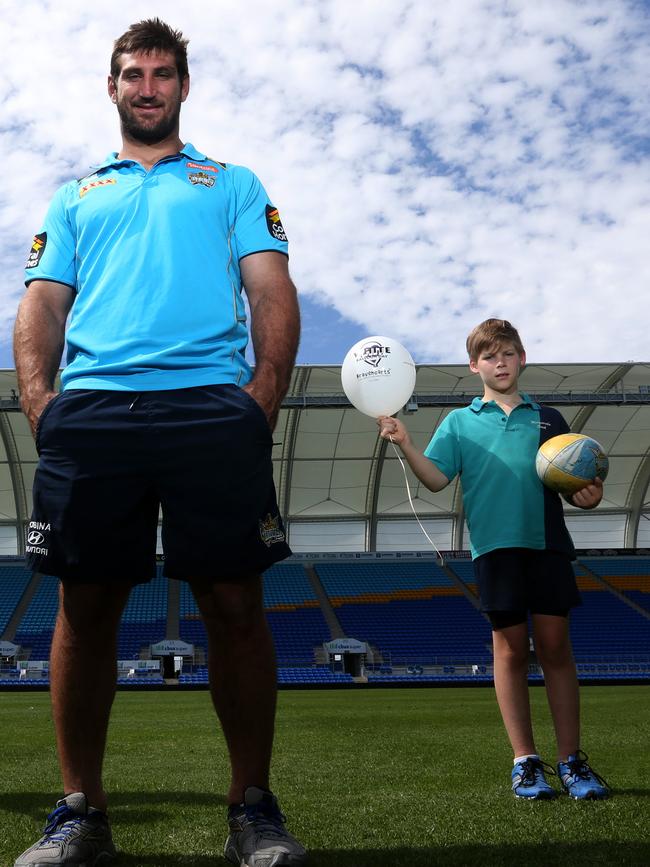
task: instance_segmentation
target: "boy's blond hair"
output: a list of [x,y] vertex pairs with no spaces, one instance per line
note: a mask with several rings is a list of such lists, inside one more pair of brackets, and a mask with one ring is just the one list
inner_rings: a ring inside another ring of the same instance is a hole
[[478,325],[472,330],[467,339],[466,346],[470,360],[476,361],[482,352],[500,347],[505,343],[511,343],[518,354],[522,355],[525,351],[517,329],[508,321],[503,319],[489,318]]

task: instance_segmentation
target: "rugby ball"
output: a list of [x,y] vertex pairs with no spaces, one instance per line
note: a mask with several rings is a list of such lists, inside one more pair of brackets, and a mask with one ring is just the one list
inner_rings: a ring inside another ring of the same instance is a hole
[[573,494],[586,486],[597,476],[604,481],[608,475],[609,462],[607,457],[599,443],[589,436],[573,433],[568,433],[555,436],[543,443],[537,452],[535,465],[537,473],[542,483],[551,489],[565,495]]

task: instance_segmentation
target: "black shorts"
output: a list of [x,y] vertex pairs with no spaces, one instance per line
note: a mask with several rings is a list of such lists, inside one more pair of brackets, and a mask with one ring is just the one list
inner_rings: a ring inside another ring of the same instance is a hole
[[562,552],[522,548],[505,548],[489,552],[473,560],[476,581],[478,586],[482,610],[488,614],[494,628],[501,628],[526,621],[528,613],[567,616],[569,609],[581,603],[570,558]]
[[146,392],[67,390],[48,403],[37,425],[36,444],[40,459],[35,478],[33,513],[27,535],[28,566],[40,572],[79,582],[101,582],[119,579],[137,583],[149,581],[155,572],[158,516],[162,509],[162,542],[165,558],[164,573],[171,578],[221,580],[254,576],[291,554],[277,506],[271,463],[272,435],[262,409],[249,394],[232,384]]

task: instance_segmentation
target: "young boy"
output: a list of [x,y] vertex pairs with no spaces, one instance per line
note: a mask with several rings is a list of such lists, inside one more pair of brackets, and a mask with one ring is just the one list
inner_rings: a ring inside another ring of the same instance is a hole
[[[560,497],[542,485],[535,472],[535,457],[539,444],[570,429],[558,410],[540,406],[518,390],[518,380],[526,354],[517,330],[506,320],[489,319],[477,326],[467,338],[470,370],[481,378],[485,393],[466,407],[446,415],[423,454],[414,446],[403,422],[393,418],[379,418],[380,436],[398,443],[415,475],[433,492],[441,491],[459,473],[482,608],[490,619],[493,632],[494,680],[498,704],[514,754],[512,789],[517,798],[544,799],[556,796],[544,775],[554,770],[540,760],[533,738],[528,688],[529,641],[527,619],[530,612],[537,656],[542,668],[558,747],[558,774],[567,793],[575,799],[608,797],[607,783],[587,765],[587,756],[580,750],[578,680],[569,636],[568,611],[580,601],[571,562],[574,557],[573,545],[565,525]],[[602,499],[602,481],[597,478],[569,499],[577,508],[594,509]]]

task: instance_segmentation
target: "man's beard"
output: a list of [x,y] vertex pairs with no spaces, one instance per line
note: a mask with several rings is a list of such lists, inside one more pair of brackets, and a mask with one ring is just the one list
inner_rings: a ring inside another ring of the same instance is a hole
[[118,101],[117,107],[124,135],[128,138],[148,145],[155,144],[165,139],[177,130],[179,121],[181,102],[180,99],[170,113],[163,116],[153,125],[145,125],[139,122],[131,108]]

